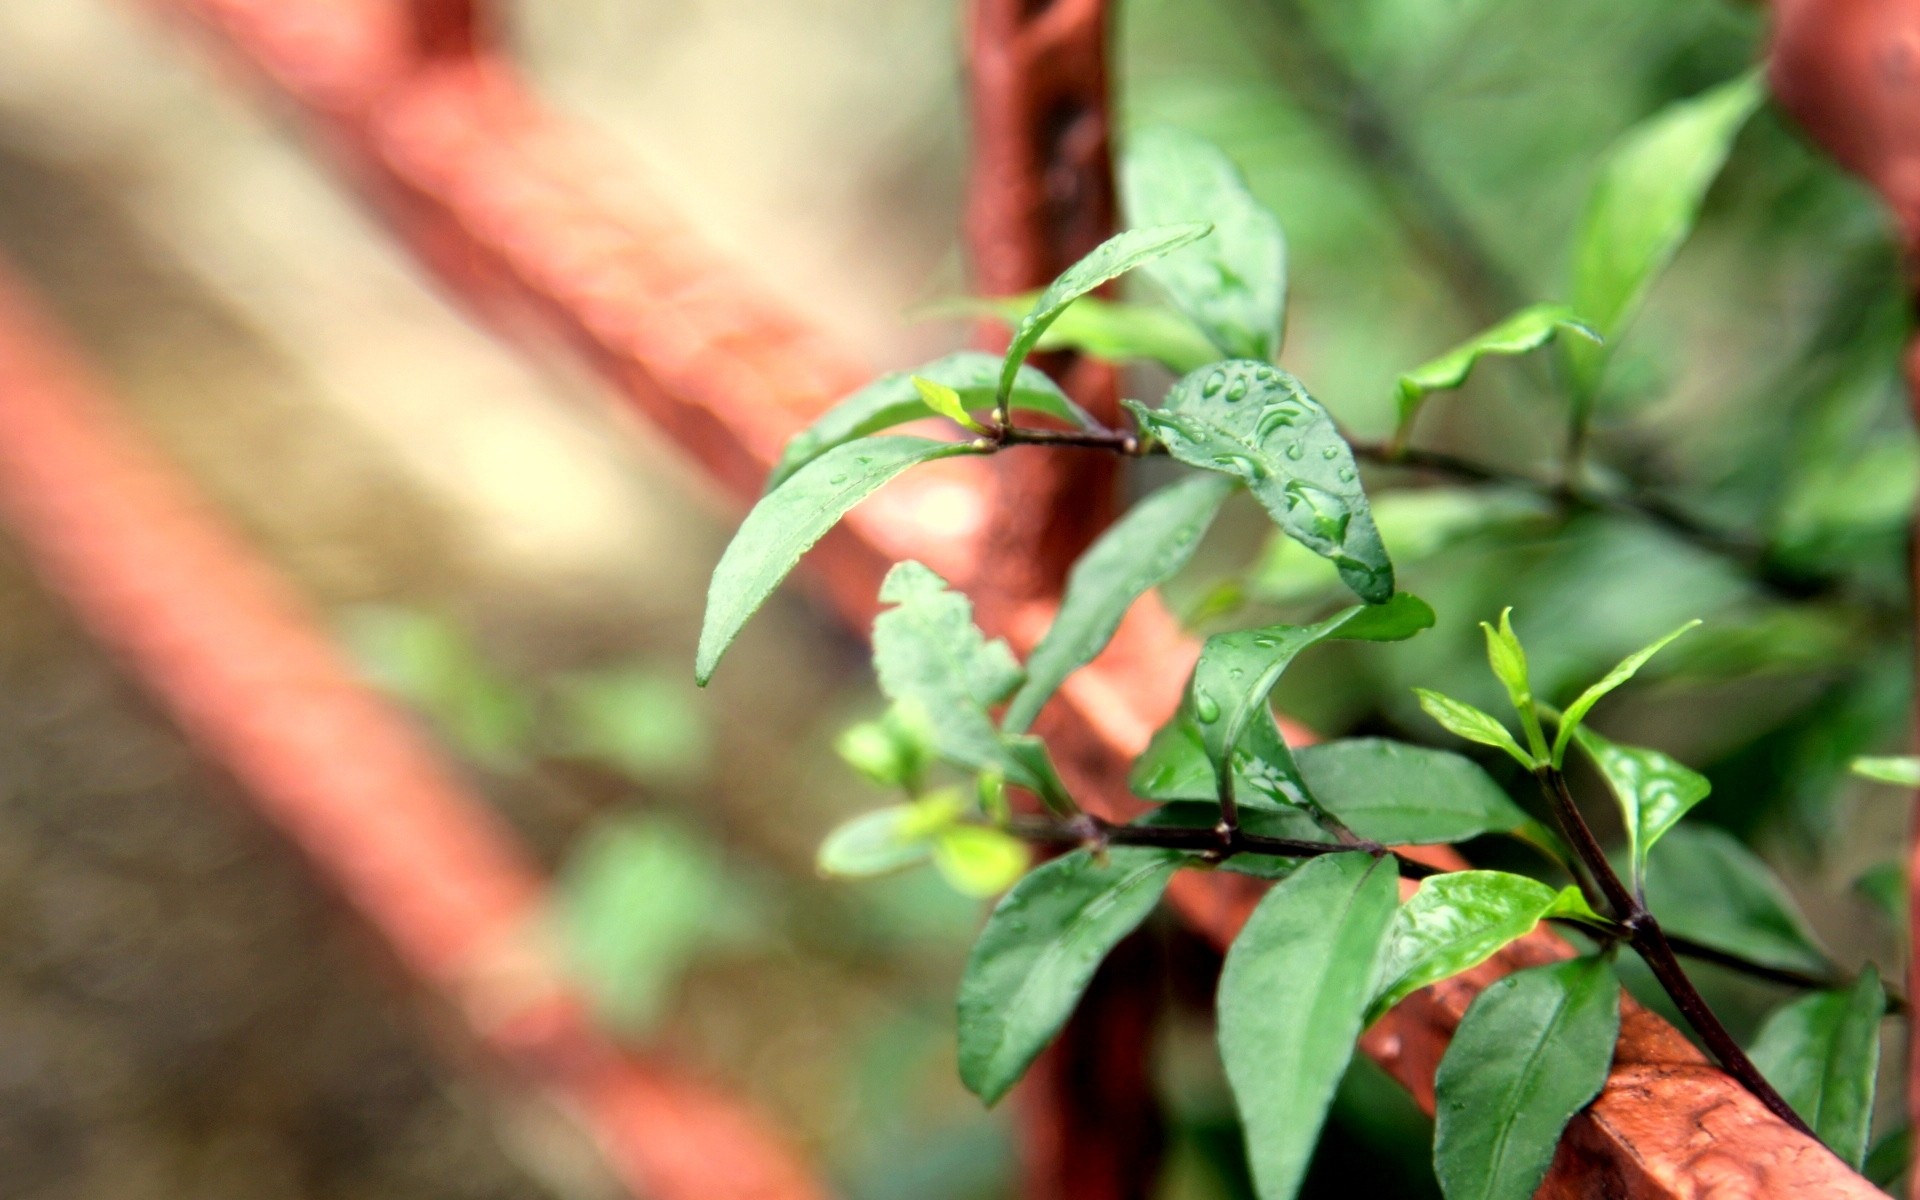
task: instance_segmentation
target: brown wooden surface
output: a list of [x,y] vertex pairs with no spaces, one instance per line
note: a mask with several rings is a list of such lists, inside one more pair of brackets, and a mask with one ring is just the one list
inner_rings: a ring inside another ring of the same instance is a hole
[[[741,500],[752,495],[784,439],[806,417],[861,380],[864,370],[705,249],[608,148],[545,113],[498,64],[477,62],[410,71],[389,32],[392,10],[366,0],[151,0],[161,7],[193,16],[301,110],[337,165],[452,291],[504,328],[522,329],[513,316],[531,314],[585,355],[628,400]],[[1877,1195],[1816,1143],[1786,1128],[1651,1015],[1626,1023],[1614,1077],[1593,1115],[1577,1123],[1568,1141],[1606,1191],[1560,1193],[1641,1197]],[[1173,707],[1197,649],[1153,602],[1138,606],[1103,659],[1071,681],[1041,720],[1069,783],[1093,810],[1120,816],[1130,809],[1123,769]],[[856,626],[870,619],[878,577],[894,560],[917,557],[964,588],[981,582],[984,537],[1000,491],[992,475],[967,464],[907,477],[864,506],[810,558],[813,581]],[[1498,973],[1557,952],[1542,934],[1525,941],[1461,983],[1417,994],[1384,1019],[1366,1050],[1421,1095],[1467,996]],[[1243,919],[1251,898],[1241,880],[1187,874],[1176,881],[1172,901],[1193,926],[1223,944]],[[1029,649],[1051,616],[1044,600],[983,609],[990,629]],[[1570,1164],[1556,1172],[1557,1187],[1584,1187]]]

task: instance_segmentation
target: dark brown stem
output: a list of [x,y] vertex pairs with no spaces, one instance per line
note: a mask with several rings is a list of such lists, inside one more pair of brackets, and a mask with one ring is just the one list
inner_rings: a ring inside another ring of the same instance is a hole
[[1252,834],[1242,829],[1157,827],[1114,824],[1090,815],[1069,824],[1038,818],[1019,818],[998,827],[1005,832],[1030,843],[1057,846],[1101,845],[1140,846],[1197,853],[1215,862],[1239,855],[1301,859],[1357,851],[1395,857],[1402,874],[1410,878],[1424,878],[1440,873],[1439,869],[1395,853],[1375,842],[1361,841],[1352,844],[1316,842]]
[[1718,1018],[1681,967],[1672,946],[1655,917],[1618,876],[1573,799],[1562,772],[1545,765],[1536,772],[1565,837],[1596,882],[1614,917],[1628,932],[1628,943],[1643,959],[1684,1018],[1724,1069],[1744,1086],[1773,1113],[1795,1130],[1818,1137],[1770,1084]]

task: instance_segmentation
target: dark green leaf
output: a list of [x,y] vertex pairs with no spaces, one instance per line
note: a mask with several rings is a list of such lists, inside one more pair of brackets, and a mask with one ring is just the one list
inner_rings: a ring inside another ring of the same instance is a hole
[[1003,365],[999,393],[1004,398],[1011,390],[1017,369],[1046,331],[1074,301],[1130,270],[1161,257],[1210,233],[1210,227],[1203,224],[1184,224],[1171,226],[1128,230],[1107,240],[1063,273],[1041,295],[1015,329]]
[[1474,1000],[1449,1045],[1436,1076],[1435,1168],[1447,1200],[1529,1200],[1544,1178],[1566,1123],[1597,1095],[1607,1079],[1618,1034],[1620,988],[1609,965],[1601,958],[1583,958],[1515,972],[1493,983]]
[[1189,315],[1227,356],[1271,360],[1278,356],[1286,299],[1286,243],[1277,217],[1253,197],[1237,167],[1218,147],[1190,134],[1162,127],[1139,130],[1128,139],[1122,159],[1121,182],[1129,221],[1136,225],[1164,225],[1185,219],[1211,222],[1215,236],[1150,263],[1145,271],[1183,312]]
[[1415,990],[1451,977],[1484,961],[1511,942],[1531,932],[1541,918],[1553,909],[1560,896],[1552,887],[1529,878],[1500,871],[1459,871],[1429,878],[1397,911],[1380,975],[1379,991],[1366,1016],[1370,1023]]
[[[1671,106],[1628,132],[1610,153],[1590,195],[1574,243],[1572,304],[1608,342],[1615,342],[1635,314],[1653,280],[1667,266],[1692,229],[1709,186],[1722,167],[1736,135],[1764,96],[1760,77],[1754,72]],[[1602,351],[1587,342],[1569,342],[1577,385],[1588,395],[1595,389],[1604,359]]]
[[1633,880],[1644,877],[1647,852],[1680,819],[1711,792],[1709,780],[1657,750],[1618,745],[1583,727],[1577,731],[1574,738],[1594,763],[1619,802],[1628,838]]
[[958,997],[960,1075],[966,1086],[991,1105],[1018,1080],[1067,1019],[1100,963],[1117,943],[1138,927],[1155,906],[1181,858],[1157,849],[1119,847],[1099,859],[1086,850],[1075,851],[1036,868],[995,907],[970,955]]
[[1896,929],[1903,929],[1907,923],[1908,901],[1905,867],[1900,861],[1879,863],[1862,872],[1853,882],[1853,891],[1866,901]]
[[1451,843],[1490,833],[1515,833],[1533,823],[1481,767],[1461,755],[1384,739],[1362,738],[1338,740],[1303,748],[1297,754],[1298,768],[1314,798],[1361,836],[1390,845]]
[[1325,409],[1309,396],[1296,379],[1277,368],[1250,360],[1234,360],[1192,373],[1177,383],[1161,410],[1126,401],[1145,433],[1163,443],[1176,460],[1244,480],[1281,529],[1321,556],[1330,559],[1350,588],[1369,603],[1383,603],[1394,594],[1393,570],[1372,517],[1350,448]]
[[696,657],[696,681],[705,686],[736,635],[803,555],[853,507],[908,468],[942,458],[977,452],[973,446],[908,437],[876,437],[844,443],[811,460],[776,491],[763,496],[748,515],[723,554],[712,579]]
[[1889,1192],[1907,1176],[1912,1158],[1913,1132],[1910,1125],[1904,1125],[1885,1134],[1872,1144],[1860,1171],[1871,1183]]
[[1818,993],[1795,1001],[1774,1012],[1760,1030],[1750,1052],[1753,1061],[1784,1098],[1833,1152],[1856,1169],[1861,1166],[1868,1142],[1880,1054],[1880,1024],[1885,1012],[1885,997],[1877,971],[1869,964],[1850,990]]
[[1218,987],[1220,1053],[1245,1127],[1249,1161],[1260,1200],[1290,1200],[1298,1190],[1333,1094],[1352,1055],[1396,906],[1397,874],[1392,861],[1355,852],[1313,858],[1267,893],[1228,952]]
[[1710,827],[1675,827],[1649,852],[1645,888],[1649,905],[1668,932],[1766,965],[1818,974],[1831,972],[1830,961],[1787,893],[1765,864],[1727,833]]
[[1023,682],[1023,672],[1004,640],[988,641],[973,623],[971,602],[924,565],[909,561],[896,565],[882,585],[880,600],[893,605],[875,621],[873,641],[875,663],[881,689],[891,699],[926,715],[932,745],[943,759],[973,770],[998,772],[1009,782],[1036,793],[1057,811],[1071,806],[1038,741],[1001,733],[989,710],[1007,699]]
[[[962,351],[924,365],[916,371],[886,374],[836,404],[805,430],[790,439],[764,486],[770,493],[810,461],[838,445],[933,415],[913,382],[914,375],[955,390],[968,409],[990,409],[1003,365],[1000,357],[980,351]],[[1017,373],[1010,399],[1012,410],[1045,413],[1082,428],[1094,424],[1047,375],[1034,368],[1024,367]]]
[[1002,726],[1012,732],[1024,732],[1067,676],[1099,655],[1138,596],[1176,574],[1189,560],[1233,487],[1228,479],[1202,475],[1165,488],[1135,505],[1082,555],[1070,573],[1061,606],[1050,629],[1028,659],[1028,679],[1009,706]]
[[[1216,801],[1219,794],[1218,779],[1189,696],[1171,722],[1156,733],[1147,750],[1137,759],[1129,780],[1132,790],[1141,798],[1157,801]],[[1235,793],[1244,806],[1291,810],[1307,804],[1306,792],[1292,756],[1269,713],[1253,715],[1235,753]]]
[[1460,388],[1478,361],[1488,355],[1522,355],[1550,343],[1562,329],[1598,342],[1600,335],[1564,304],[1539,304],[1523,309],[1430,362],[1400,376],[1398,403],[1399,436],[1404,436],[1426,398],[1433,392]]
[[1535,759],[1520,746],[1503,724],[1482,710],[1429,689],[1415,688],[1415,693],[1423,710],[1446,729],[1463,739],[1502,750],[1531,771],[1535,765]]
[[1552,750],[1552,762],[1558,767],[1563,761],[1565,747],[1587,714],[1596,703],[1635,675],[1641,667],[1664,647],[1702,623],[1699,619],[1694,619],[1626,657],[1603,677],[1580,694],[1564,711]]

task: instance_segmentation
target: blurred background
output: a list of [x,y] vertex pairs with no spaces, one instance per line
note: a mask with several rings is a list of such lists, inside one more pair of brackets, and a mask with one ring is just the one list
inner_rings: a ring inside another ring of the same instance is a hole
[[[833,756],[834,733],[879,709],[859,641],[795,588],[775,599],[708,691],[691,686],[692,649],[709,572],[737,516],[691,466],[559,357],[535,364],[468,324],[318,166],[289,126],[185,35],[131,4],[63,0],[0,6],[0,252],[31,280],[148,430],[329,619],[370,676],[402,698],[559,878],[549,929],[608,1024],[762,1103],[851,1198],[939,1200],[1007,1195],[1014,1170],[1007,1112],[984,1113],[953,1079],[951,992],[982,907],[925,873],[854,885],[817,881],[811,856],[827,828],[882,798]],[[1406,586],[1435,603],[1439,629],[1401,648],[1329,650],[1286,680],[1278,706],[1317,728],[1440,740],[1411,703],[1413,683],[1491,703],[1474,623],[1512,604],[1543,693],[1556,697],[1688,616],[1709,622],[1603,716],[1608,734],[1661,746],[1713,776],[1706,817],[1754,841],[1787,875],[1842,962],[1899,965],[1896,936],[1850,882],[1896,854],[1904,802],[1842,775],[1852,754],[1901,749],[1910,690],[1902,552],[1917,463],[1895,376],[1905,326],[1895,251],[1875,204],[1765,110],[1744,133],[1700,227],[1619,353],[1596,441],[1608,471],[1769,548],[1775,583],[1634,519],[1589,515],[1563,522],[1518,499],[1503,520],[1447,523],[1444,497],[1409,505]],[[0,1197],[99,1200],[579,1196],[563,1139],[454,1057],[366,934],[34,580],[13,543],[0,536]],[[1764,44],[1762,13],[1717,0],[1121,0],[1116,45],[1123,126],[1171,122],[1219,140],[1284,220],[1292,246],[1289,365],[1349,427],[1376,434],[1391,425],[1395,375],[1524,302],[1562,297],[1569,235],[1601,154],[1634,121],[1746,69]],[[506,5],[513,53],[548,99],[622,143],[662,193],[777,292],[884,367],[956,347],[967,331],[914,313],[966,289],[956,230],[965,169],[957,6],[947,0],[535,0]],[[1230,1109],[1199,1014],[1175,1019],[1157,1049],[1175,1133],[1162,1196],[1241,1197]],[[1421,440],[1531,469],[1555,454],[1565,413],[1541,372],[1497,363],[1422,418]],[[1263,548],[1261,518],[1229,520],[1172,599],[1195,618],[1309,615],[1334,599],[1317,563]],[[1422,1118],[1366,1064],[1347,1083],[1320,1177],[1412,1196],[1428,1191]],[[1746,1029],[1781,995],[1711,980]]]

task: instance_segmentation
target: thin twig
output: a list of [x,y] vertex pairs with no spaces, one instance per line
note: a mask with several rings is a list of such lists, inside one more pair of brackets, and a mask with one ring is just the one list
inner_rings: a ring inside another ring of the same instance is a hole
[[996,827],[1011,835],[1034,844],[1061,846],[1140,846],[1195,853],[1215,862],[1240,855],[1300,859],[1357,851],[1395,858],[1403,876],[1419,879],[1442,873],[1439,869],[1392,851],[1376,842],[1362,841],[1355,844],[1317,842],[1252,834],[1242,828],[1202,827],[1196,828],[1162,827],[1116,824],[1088,815],[1069,824],[1042,818],[1019,818]]

